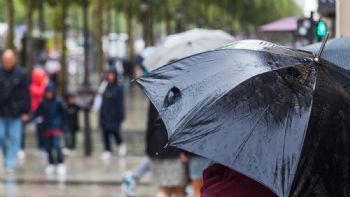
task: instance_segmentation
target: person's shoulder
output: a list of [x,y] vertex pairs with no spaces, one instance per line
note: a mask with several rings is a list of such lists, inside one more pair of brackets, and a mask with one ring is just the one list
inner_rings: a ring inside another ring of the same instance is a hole
[[25,77],[25,73],[23,69],[21,68],[19,67],[21,66],[16,66],[14,71],[16,75],[23,77]]
[[59,97],[56,97],[55,100],[56,103],[60,105],[65,106],[65,103],[63,99]]
[[118,82],[117,86],[115,86],[119,89],[123,89],[124,87],[124,86],[123,82]]

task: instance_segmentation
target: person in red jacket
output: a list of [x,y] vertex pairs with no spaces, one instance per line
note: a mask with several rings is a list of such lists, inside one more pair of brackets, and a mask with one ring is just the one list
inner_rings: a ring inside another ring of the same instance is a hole
[[277,197],[273,192],[264,186],[257,182],[229,168],[220,164],[215,164],[208,167],[203,173],[204,183],[201,190],[201,196],[204,197]]
[[[45,94],[45,90],[49,81],[47,73],[41,68],[37,67],[35,67],[32,72],[32,76],[31,77],[32,81],[29,87],[31,99],[31,112],[35,112],[42,101]],[[38,142],[38,148],[43,150],[44,146],[42,136],[39,134],[41,133],[43,128],[42,123],[42,117],[38,117],[36,121],[37,138]]]
[[45,90],[48,82],[48,78],[46,73],[43,69],[39,68],[34,68],[32,72],[32,82],[30,85],[29,90],[30,88],[31,104],[31,111],[34,112],[37,108],[42,100],[45,94]]

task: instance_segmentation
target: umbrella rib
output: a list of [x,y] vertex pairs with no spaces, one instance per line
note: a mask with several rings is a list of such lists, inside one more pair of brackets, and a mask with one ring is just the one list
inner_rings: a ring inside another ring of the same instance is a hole
[[[284,139],[283,146],[282,157],[284,161],[285,151],[285,146],[286,142],[285,144],[286,139],[287,127],[285,127],[284,132]],[[285,193],[284,187],[285,183],[284,185],[285,180],[283,178],[282,182],[283,181],[282,185],[283,184],[282,188],[283,186],[282,192],[284,197]],[[287,118],[287,124],[290,124],[290,120],[291,119]],[[289,187],[289,178],[287,178],[287,184]],[[288,117],[290,117],[290,109],[288,112]],[[281,177],[285,177],[283,175],[281,174]],[[282,174],[283,173],[282,171],[281,171]],[[289,188],[288,189],[289,191]]]
[[192,138],[181,141],[168,143],[166,146],[170,144],[175,146],[179,144],[187,144],[187,143],[196,141],[207,135],[215,133],[219,131],[218,129],[214,129],[213,131],[209,131],[205,133],[203,133],[199,135],[192,137]]
[[267,111],[270,107],[270,105],[267,105],[267,106],[261,114],[259,118],[257,120],[253,126],[250,130],[248,135],[245,138],[238,148],[237,154],[236,155],[233,161],[234,164],[235,162],[238,158],[239,154],[242,150],[244,146],[247,142],[250,137],[258,124],[263,117],[263,116]]

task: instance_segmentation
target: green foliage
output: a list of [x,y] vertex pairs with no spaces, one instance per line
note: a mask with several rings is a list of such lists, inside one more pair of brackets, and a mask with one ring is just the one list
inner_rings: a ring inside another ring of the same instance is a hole
[[[185,27],[196,26],[200,26],[210,28],[216,28],[231,29],[237,31],[242,31],[285,16],[301,14],[300,8],[294,3],[294,0],[168,0],[169,4],[168,7],[172,28],[179,20],[183,20]],[[164,17],[164,0],[128,0],[133,11],[133,14],[137,16],[138,24],[142,21],[141,3],[146,2],[148,6],[152,11],[150,16],[156,25],[166,22],[166,17]],[[36,16],[41,2],[44,2],[46,26],[50,29],[58,29],[60,21],[60,4],[61,0],[35,0],[34,9],[34,16]],[[121,18],[121,12],[125,12],[125,0],[103,0],[103,12],[116,12],[115,17]],[[27,0],[14,0],[16,14],[15,19],[16,24],[26,22],[27,6]],[[75,13],[74,16],[81,15],[81,7],[83,0],[67,0],[70,13]],[[0,0],[0,22],[6,21],[5,0]],[[91,8],[100,0],[89,0]],[[76,19],[70,19],[71,15],[69,13],[68,21],[73,21]],[[114,22],[121,20],[113,19]]]

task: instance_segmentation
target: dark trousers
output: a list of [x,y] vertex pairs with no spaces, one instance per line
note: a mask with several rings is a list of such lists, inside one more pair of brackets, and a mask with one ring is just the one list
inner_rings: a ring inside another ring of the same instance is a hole
[[44,136],[42,135],[44,131],[44,125],[41,123],[36,123],[36,129],[37,141],[37,145],[39,149],[43,150],[45,147]]
[[21,149],[24,150],[25,149],[26,141],[26,131],[25,133],[26,128],[26,124],[24,123],[22,123],[22,132],[21,145]]
[[73,150],[75,150],[76,146],[76,139],[77,131],[72,130],[69,128],[67,128],[64,134],[65,146],[67,148]]
[[117,128],[118,129],[103,129],[103,139],[105,151],[112,151],[112,148],[110,139],[113,138],[114,138],[118,146],[119,145],[123,143],[123,140],[119,130],[120,123]]
[[59,164],[63,163],[63,156],[61,148],[61,136],[59,135],[55,135],[57,136],[46,136],[42,139],[44,139],[45,148],[47,153],[48,159],[49,164],[55,165],[53,164]]

